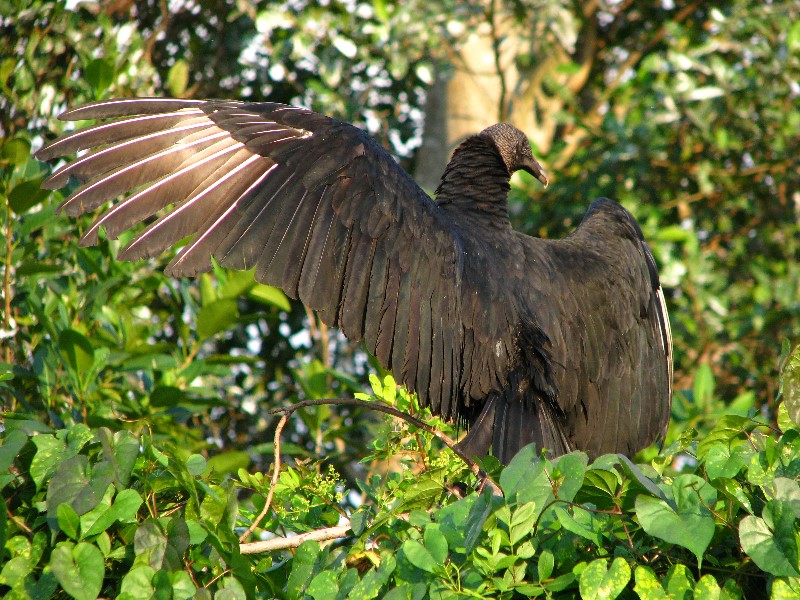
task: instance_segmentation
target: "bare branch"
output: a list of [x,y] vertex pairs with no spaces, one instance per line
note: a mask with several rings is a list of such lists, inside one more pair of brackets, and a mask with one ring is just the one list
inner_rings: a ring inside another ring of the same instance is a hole
[[242,554],[249,554],[264,553],[277,550],[296,548],[304,542],[309,540],[320,541],[327,541],[346,537],[351,530],[351,526],[348,522],[347,524],[338,526],[320,529],[288,537],[281,537],[268,540],[240,544],[239,548]]
[[257,527],[259,522],[266,516],[270,508],[274,493],[275,487],[279,478],[281,462],[280,447],[280,437],[291,413],[287,413],[282,416],[276,428],[274,439],[274,453],[273,472],[269,491],[263,508],[261,512],[248,529],[239,538],[240,543],[249,537]]

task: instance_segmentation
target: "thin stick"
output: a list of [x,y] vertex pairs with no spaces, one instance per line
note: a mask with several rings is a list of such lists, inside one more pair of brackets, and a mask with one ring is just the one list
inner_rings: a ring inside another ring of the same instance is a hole
[[465,463],[480,482],[482,488],[489,487],[495,495],[503,496],[502,489],[469,457],[459,448],[454,440],[439,430],[416,418],[392,407],[378,402],[361,400],[350,398],[329,398],[327,399],[308,400],[296,403],[286,407],[276,408],[268,411],[273,414],[283,414],[286,418],[299,408],[321,405],[343,405],[360,406],[369,410],[374,410],[394,416],[409,423],[418,428],[430,433],[439,439]]
[[240,550],[241,554],[250,554],[263,553],[283,549],[296,548],[305,541],[311,540],[318,541],[327,541],[345,537],[351,530],[351,525],[349,524],[315,530],[290,537],[283,537],[262,541],[240,544]]
[[[249,544],[242,544],[253,532],[256,528],[261,520],[266,516],[269,511],[280,472],[281,461],[280,450],[280,439],[282,431],[288,421],[289,417],[291,413],[286,413],[281,418],[276,428],[274,439],[274,453],[273,472],[269,491],[263,509],[247,530],[239,537],[240,547],[249,546]],[[243,554],[246,551],[241,550]]]

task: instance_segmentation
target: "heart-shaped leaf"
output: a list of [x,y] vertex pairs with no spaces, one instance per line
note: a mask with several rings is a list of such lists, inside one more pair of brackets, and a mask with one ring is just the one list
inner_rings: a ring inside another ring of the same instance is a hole
[[582,598],[586,600],[603,599],[613,599],[618,597],[626,587],[631,578],[631,569],[627,562],[621,557],[617,557],[612,563],[610,568],[607,568],[607,559],[597,559],[590,563],[580,575],[579,588]]
[[716,490],[695,475],[682,475],[676,477],[667,495],[670,502],[644,495],[640,495],[636,498],[635,507],[637,518],[646,532],[667,542],[685,547],[694,553],[700,566],[702,560],[702,556],[712,539],[715,529],[713,516],[706,506],[712,506],[716,501]]
[[641,600],[669,600],[669,596],[651,568],[640,565],[635,569],[635,583],[634,590],[638,595]]
[[62,588],[76,600],[93,600],[97,598],[101,590],[103,579],[105,574],[103,556],[97,547],[88,543],[80,543],[74,547],[71,543],[61,543],[52,551],[50,562],[51,568]]
[[[787,505],[782,511],[772,508],[784,504],[779,501],[772,501],[764,508],[765,517],[771,516],[770,523],[763,518],[747,516],[740,522],[739,529],[740,542],[743,549],[752,559],[755,564],[763,570],[777,577],[788,576],[796,577],[800,574],[798,570],[798,550],[794,535],[793,514]],[[770,509],[779,517],[769,515]]]

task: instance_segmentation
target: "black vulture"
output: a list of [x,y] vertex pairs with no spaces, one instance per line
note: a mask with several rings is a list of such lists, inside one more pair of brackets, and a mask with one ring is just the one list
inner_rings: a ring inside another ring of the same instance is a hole
[[510,176],[521,169],[548,183],[523,133],[512,125],[500,123],[466,139],[456,148],[432,200],[381,146],[359,128],[301,108],[281,104],[151,98],[102,101],[65,112],[63,120],[105,120],[58,138],[36,154],[41,161],[92,149],[55,172],[43,185],[51,189],[63,188],[73,176],[81,185],[60,207],[74,217],[124,195],[98,218],[81,239],[81,245],[96,244],[100,226],[110,238],[158,214],[118,255],[123,260],[150,258],[192,235],[165,269],[170,276],[188,276],[210,269],[212,257],[226,268],[255,270],[256,280],[276,286],[317,312],[324,323],[338,327],[350,340],[363,340],[371,353],[437,415],[469,425],[462,447],[469,455],[482,456],[490,450],[506,464],[521,447],[533,442],[557,455],[577,449],[594,456],[615,451],[631,455],[664,435],[670,412],[672,365],[670,327],[654,259],[633,216],[619,204],[603,197],[593,202],[577,230],[561,240],[537,239],[511,229],[507,206]]

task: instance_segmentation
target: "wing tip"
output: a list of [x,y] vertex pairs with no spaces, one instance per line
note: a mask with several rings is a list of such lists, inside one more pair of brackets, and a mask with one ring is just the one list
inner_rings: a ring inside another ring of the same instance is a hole
[[203,100],[149,97],[139,97],[137,98],[117,98],[93,102],[74,108],[69,109],[59,114],[57,118],[62,121],[90,120],[142,114],[151,114],[200,106],[208,101]]

